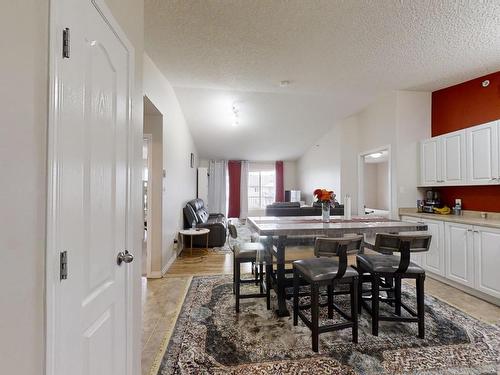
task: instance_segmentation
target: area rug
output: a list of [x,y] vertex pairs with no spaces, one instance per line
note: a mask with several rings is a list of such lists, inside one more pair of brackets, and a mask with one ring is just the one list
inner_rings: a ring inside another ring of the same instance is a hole
[[[320,353],[314,353],[311,349],[310,331],[300,322],[295,328],[290,317],[278,318],[273,311],[266,310],[265,299],[254,299],[242,300],[240,315],[235,314],[230,276],[194,277],[158,371],[158,375],[177,374],[400,374],[497,374],[499,362],[500,328],[477,320],[433,297],[426,295],[426,339],[417,339],[417,324],[381,322],[379,336],[372,336],[370,321],[365,311],[360,317],[359,326],[359,344],[352,344],[350,329],[320,335]],[[413,304],[414,288],[404,285],[403,298],[408,305]],[[337,303],[347,305],[342,296],[337,296]]]

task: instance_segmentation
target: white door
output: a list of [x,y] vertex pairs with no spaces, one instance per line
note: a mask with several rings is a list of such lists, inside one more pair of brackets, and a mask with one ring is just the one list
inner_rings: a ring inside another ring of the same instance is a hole
[[441,167],[440,162],[441,158],[440,153],[440,138],[432,138],[421,142],[421,145],[420,149],[421,153],[420,157],[421,163],[420,162],[421,176],[421,186],[428,186],[435,185],[441,182]]
[[56,109],[51,141],[55,171],[52,178],[53,223],[49,223],[49,248],[53,249],[51,261],[58,262],[59,252],[66,251],[68,258],[68,275],[66,280],[59,280],[59,273],[55,272],[47,279],[54,296],[48,315],[48,374],[63,375],[123,375],[128,373],[127,340],[127,267],[133,266],[117,262],[117,254],[127,249],[127,226],[129,183],[128,178],[129,86],[130,54],[108,19],[102,14],[109,14],[91,1],[67,0],[53,3],[56,10],[55,32],[69,27],[69,57],[62,57],[62,43],[55,48],[54,64]]
[[500,230],[491,228],[479,227],[474,227],[474,241],[475,275],[475,287],[479,290],[500,299],[500,274],[499,270],[500,264]]
[[467,149],[468,175],[467,182],[470,184],[486,184],[499,183],[499,151],[498,126],[497,122],[493,122],[478,126],[467,129]]
[[442,179],[444,183],[456,185],[465,184],[466,180],[466,141],[465,132],[461,131],[458,131],[441,136],[442,158]]
[[423,268],[439,275],[445,275],[444,254],[444,246],[443,242],[444,238],[444,229],[443,222],[439,221],[431,220],[424,220],[424,222],[428,227],[427,233],[432,236],[430,247],[428,252],[424,253],[422,258],[423,264]]
[[472,227],[469,225],[453,223],[445,223],[446,263],[446,276],[452,280],[470,287],[474,287],[474,259],[472,235]]

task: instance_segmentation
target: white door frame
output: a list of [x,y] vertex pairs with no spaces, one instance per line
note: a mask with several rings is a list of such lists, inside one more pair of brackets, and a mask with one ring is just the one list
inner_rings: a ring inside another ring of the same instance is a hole
[[389,205],[389,213],[392,218],[393,198],[392,173],[392,160],[391,145],[386,145],[362,152],[358,154],[358,215],[363,216],[365,215],[364,201],[364,156],[378,152],[387,151],[388,153],[388,171]]
[[152,181],[152,151],[153,143],[152,134],[144,133],[143,138],[146,142],[148,146],[147,165],[148,163],[148,181],[147,198],[148,206],[146,219],[147,223],[147,244],[146,275],[148,278],[152,277],[152,213],[153,207],[151,203],[153,186]]
[[[60,19],[63,0],[51,0],[49,16],[49,93],[48,116],[47,163],[48,172],[47,181],[47,216],[45,260],[45,343],[46,347],[45,360],[45,375],[55,375],[55,359],[57,355],[56,334],[58,327],[56,312],[60,309],[59,278],[59,253],[61,249],[56,248],[56,220],[58,213],[58,168],[59,164],[57,144],[61,90],[59,58],[62,52],[62,33],[64,21]],[[132,250],[135,246],[137,231],[134,230],[136,223],[137,206],[133,198],[137,188],[133,186],[133,180],[138,177],[132,166],[138,165],[134,161],[134,144],[132,120],[132,101],[134,90],[135,49],[103,0],[84,0],[91,2],[99,12],[128,52],[128,90],[129,98],[127,114],[128,141],[127,148],[128,161],[127,170],[127,200],[128,210],[126,216],[127,233],[126,247]],[[126,267],[126,328],[127,346],[126,361],[127,375],[133,375],[134,367],[139,368],[135,363],[132,348],[141,346],[133,342],[138,339],[134,336],[135,323],[133,317],[134,298],[133,267]]]

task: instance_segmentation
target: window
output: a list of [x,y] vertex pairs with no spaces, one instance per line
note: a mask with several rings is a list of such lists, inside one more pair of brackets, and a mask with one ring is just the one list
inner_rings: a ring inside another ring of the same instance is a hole
[[268,205],[275,201],[275,173],[274,168],[260,168],[255,165],[250,168],[248,179],[248,206],[249,210],[256,209],[264,209]]

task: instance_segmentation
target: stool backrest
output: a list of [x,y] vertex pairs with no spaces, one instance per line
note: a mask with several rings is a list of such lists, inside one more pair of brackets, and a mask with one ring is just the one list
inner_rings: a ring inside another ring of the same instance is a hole
[[350,254],[359,254],[363,245],[363,236],[349,236],[351,237],[331,238],[320,237],[316,239],[315,244],[314,253],[316,257],[330,257],[334,256],[338,257],[338,270],[335,278],[341,279],[346,272],[348,260],[347,256]]
[[362,247],[363,240],[363,236],[354,236],[350,237],[330,238],[324,237],[320,237],[315,240],[314,255],[317,257],[325,257],[340,256],[342,252],[344,248],[347,255],[352,254],[358,254]]
[[376,234],[375,251],[384,252],[400,252],[401,254],[399,268],[395,271],[402,274],[407,270],[410,264],[410,252],[424,252],[429,250],[432,236],[427,234],[417,234],[413,235],[403,234]]
[[382,253],[402,252],[402,243],[407,243],[409,244],[408,248],[410,252],[424,252],[429,250],[430,245],[432,236],[431,235],[423,234],[408,235],[408,234],[401,235],[397,234],[380,234],[380,233],[376,235],[375,246],[375,251]]

